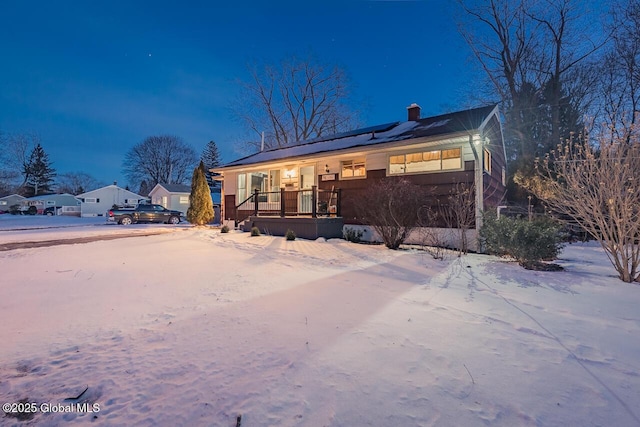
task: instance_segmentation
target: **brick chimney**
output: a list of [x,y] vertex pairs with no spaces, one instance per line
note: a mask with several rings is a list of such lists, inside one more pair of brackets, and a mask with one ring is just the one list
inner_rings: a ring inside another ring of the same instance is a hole
[[421,109],[419,105],[415,103],[412,103],[411,105],[407,107],[408,113],[408,120],[411,121],[416,121],[420,119],[420,111]]

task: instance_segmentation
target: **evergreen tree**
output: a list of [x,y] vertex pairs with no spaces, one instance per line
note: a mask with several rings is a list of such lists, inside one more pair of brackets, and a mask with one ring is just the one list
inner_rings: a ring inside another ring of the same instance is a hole
[[43,194],[52,193],[53,179],[56,175],[55,169],[53,169],[49,160],[48,156],[40,144],[38,143],[31,152],[28,162],[23,166],[23,173],[26,178],[25,190],[28,196],[33,196]]
[[138,194],[144,196],[148,196],[148,195],[151,190],[148,185],[146,180],[142,180],[139,188]]
[[192,224],[201,226],[210,223],[214,217],[214,210],[209,188],[205,175],[205,167],[203,162],[201,161],[198,167],[196,167],[193,173],[191,188],[191,193],[189,197],[190,205],[187,211],[187,220]]
[[205,169],[205,174],[207,182],[212,192],[216,189],[220,187],[220,183],[213,178],[219,174],[210,173],[210,169],[221,165],[221,160],[219,152],[216,143],[213,141],[209,141],[206,146],[203,152],[201,157],[201,161],[204,165]]

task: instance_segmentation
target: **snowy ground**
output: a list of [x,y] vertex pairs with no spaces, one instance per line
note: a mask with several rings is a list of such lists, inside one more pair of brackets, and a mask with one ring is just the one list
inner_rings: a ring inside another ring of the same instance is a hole
[[106,226],[101,219],[19,218],[1,215],[0,243],[72,238],[88,234],[136,233],[149,229],[165,231],[161,235],[0,252],[0,403],[23,401],[69,409],[75,403],[97,404],[99,412],[37,413],[26,422],[0,414],[0,425],[39,425],[236,426],[241,414],[241,426],[640,426],[640,286],[617,281],[603,252],[593,244],[568,246],[560,258],[566,272],[531,272],[497,258],[473,255],[436,262],[420,251],[390,251],[381,246],[356,245],[339,240],[289,242],[282,238],[177,226]]

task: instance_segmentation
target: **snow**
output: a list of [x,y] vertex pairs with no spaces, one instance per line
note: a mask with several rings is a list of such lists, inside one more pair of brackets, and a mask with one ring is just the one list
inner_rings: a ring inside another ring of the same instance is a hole
[[138,425],[196,425],[235,426],[241,414],[241,426],[530,426],[567,425],[635,426],[640,424],[640,286],[619,282],[601,249],[592,243],[567,246],[560,259],[564,272],[530,272],[499,258],[474,254],[437,261],[418,250],[389,251],[382,246],[360,245],[334,239],[287,241],[283,238],[182,226],[106,226],[97,219],[16,217],[1,215],[0,244],[25,240],[73,239],[90,232],[93,236],[160,231],[162,235],[125,237],[88,243],[0,251],[0,401],[67,405],[71,402],[98,404],[99,412],[36,413],[28,422],[0,416],[1,425]]

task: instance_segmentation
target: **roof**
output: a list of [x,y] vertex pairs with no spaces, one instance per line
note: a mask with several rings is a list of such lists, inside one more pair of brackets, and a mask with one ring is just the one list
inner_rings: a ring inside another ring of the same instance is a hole
[[73,195],[68,193],[53,193],[49,194],[43,194],[30,197],[25,200],[49,200],[70,199],[76,199],[76,196]]
[[330,152],[352,148],[369,146],[424,137],[430,137],[471,131],[479,129],[496,108],[496,104],[420,119],[416,121],[397,122],[374,126],[297,143],[286,147],[265,150],[223,165],[215,170],[239,166],[248,165],[297,157]]
[[162,187],[166,190],[171,193],[191,193],[191,187],[187,185],[181,184],[170,184],[160,183],[156,185]]
[[123,192],[128,193],[131,197],[129,198],[136,198],[143,199],[146,197],[126,189],[113,184],[102,187],[85,192],[77,195],[76,197],[81,198],[85,198],[94,194],[101,194],[105,191],[110,191],[108,190]]
[[5,196],[1,197],[0,196],[0,200],[8,199],[12,198],[21,199],[25,199],[25,197],[21,195],[17,194],[12,194],[8,195]]

